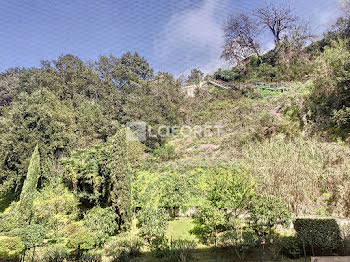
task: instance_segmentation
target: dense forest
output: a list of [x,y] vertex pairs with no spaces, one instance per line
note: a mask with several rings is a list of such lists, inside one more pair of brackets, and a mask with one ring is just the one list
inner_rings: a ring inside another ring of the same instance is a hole
[[[51,61],[42,61],[38,68],[10,68],[0,75],[0,261],[283,261],[293,261],[309,255],[350,255],[350,160],[350,3],[344,0],[344,14],[320,40],[315,41],[308,25],[300,20],[289,7],[267,4],[256,10],[254,15],[243,13],[230,16],[225,26],[226,43],[222,55],[233,66],[206,76],[196,67],[186,79],[178,79],[168,73],[154,71],[141,55],[129,52],[119,57],[102,55],[96,60],[85,61],[69,53]],[[128,133],[136,132],[127,125],[131,122],[141,122],[155,130],[177,126],[166,135],[148,135],[144,140],[126,139]],[[272,50],[262,53],[259,36],[267,31],[276,45]],[[179,132],[180,126],[207,127],[192,135]],[[196,86],[195,96],[187,96],[183,86]],[[217,83],[227,88],[219,88],[211,83]],[[335,217],[348,221],[341,224]]]

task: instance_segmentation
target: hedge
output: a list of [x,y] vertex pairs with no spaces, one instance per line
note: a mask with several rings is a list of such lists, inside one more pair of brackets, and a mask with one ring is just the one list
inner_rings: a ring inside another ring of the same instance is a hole
[[308,254],[312,254],[312,248],[315,255],[330,255],[341,250],[343,246],[343,241],[341,235],[340,229],[335,219],[296,219],[294,223],[294,227],[296,231],[296,235],[299,245],[302,247],[304,240],[306,250]]

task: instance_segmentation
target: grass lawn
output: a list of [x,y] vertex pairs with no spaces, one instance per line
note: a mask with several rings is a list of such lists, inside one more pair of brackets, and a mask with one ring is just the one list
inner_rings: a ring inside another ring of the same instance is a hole
[[174,239],[185,238],[192,238],[196,237],[190,234],[190,230],[193,229],[194,226],[192,218],[174,218],[176,219],[170,221],[169,224],[168,228],[166,232],[166,237]]

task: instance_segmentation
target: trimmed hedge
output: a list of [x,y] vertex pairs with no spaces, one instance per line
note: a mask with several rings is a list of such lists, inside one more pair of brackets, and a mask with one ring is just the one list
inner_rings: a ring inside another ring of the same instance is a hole
[[312,254],[312,247],[314,250],[315,255],[330,255],[335,252],[339,252],[342,248],[344,243],[341,237],[340,229],[335,219],[296,219],[294,223],[294,227],[296,231],[296,235],[299,245],[302,247],[304,241],[306,250],[308,254]]

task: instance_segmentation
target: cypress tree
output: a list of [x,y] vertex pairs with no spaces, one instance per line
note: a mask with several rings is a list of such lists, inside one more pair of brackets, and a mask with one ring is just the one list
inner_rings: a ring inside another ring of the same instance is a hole
[[126,137],[126,128],[122,128],[110,139],[110,150],[111,156],[109,164],[110,172],[110,178],[111,182],[110,187],[110,193],[109,200],[113,208],[116,212],[119,218],[119,227],[123,226],[127,228],[131,220],[131,168],[128,159],[128,153]]
[[37,145],[32,155],[28,169],[27,175],[25,180],[23,186],[20,197],[19,208],[19,210],[22,215],[24,220],[29,222],[31,215],[33,207],[33,203],[37,189],[37,186],[40,175],[40,157],[38,147],[38,145]]

